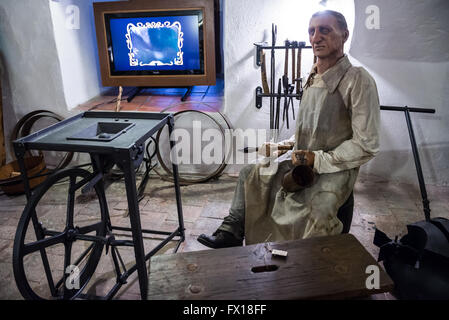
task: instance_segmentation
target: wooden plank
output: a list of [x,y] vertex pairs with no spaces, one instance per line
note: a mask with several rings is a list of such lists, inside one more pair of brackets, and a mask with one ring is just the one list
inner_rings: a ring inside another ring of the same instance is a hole
[[5,139],[3,121],[3,114],[2,103],[3,97],[2,93],[1,78],[0,80],[0,165],[2,166],[6,164],[6,154]]
[[[392,290],[393,284],[389,277],[354,236],[349,234],[316,238],[278,243],[261,244],[249,246],[154,256],[150,260],[149,299],[161,300],[172,299],[204,300],[209,299],[223,300],[258,299],[276,300],[305,299],[337,299],[367,296]],[[365,273],[368,265],[378,265],[380,270],[380,289],[366,289],[366,280],[369,275]],[[289,255],[285,258],[273,257],[269,249],[285,250]],[[255,273],[253,267],[276,266],[276,271]]]

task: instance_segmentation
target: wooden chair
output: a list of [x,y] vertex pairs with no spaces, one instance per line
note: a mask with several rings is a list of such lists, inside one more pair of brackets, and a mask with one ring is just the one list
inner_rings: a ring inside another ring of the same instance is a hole
[[354,196],[352,191],[349,197],[344,204],[340,207],[338,211],[337,216],[342,223],[343,223],[343,227],[342,234],[349,233],[352,221],[354,204]]

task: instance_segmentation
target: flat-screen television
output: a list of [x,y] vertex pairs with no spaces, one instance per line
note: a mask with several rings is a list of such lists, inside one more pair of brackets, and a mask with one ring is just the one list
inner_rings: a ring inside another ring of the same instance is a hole
[[214,4],[214,0],[154,0],[150,1],[142,0],[127,1],[94,3],[94,8],[102,82],[104,86],[134,86],[155,87],[205,85],[215,85]]

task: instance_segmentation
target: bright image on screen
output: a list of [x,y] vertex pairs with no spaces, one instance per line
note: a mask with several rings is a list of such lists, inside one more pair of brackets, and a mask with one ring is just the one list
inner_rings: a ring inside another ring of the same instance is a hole
[[177,21],[171,24],[170,22],[160,23],[148,23],[144,24],[140,23],[136,25],[129,23],[127,27],[128,31],[126,35],[129,52],[130,66],[138,66],[183,65],[183,34],[180,22]]
[[116,71],[131,71],[154,70],[162,71],[179,70],[195,70],[200,69],[200,58],[198,16],[194,15],[184,15],[182,16],[148,17],[136,18],[114,18],[110,19],[110,27],[112,44],[113,60],[113,66]]

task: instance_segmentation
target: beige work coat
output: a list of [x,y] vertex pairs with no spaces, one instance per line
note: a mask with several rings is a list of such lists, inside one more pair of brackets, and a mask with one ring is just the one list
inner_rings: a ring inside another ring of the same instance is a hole
[[269,241],[280,241],[338,234],[342,232],[342,225],[336,213],[352,192],[357,176],[359,167],[375,156],[379,148],[379,134],[380,112],[378,95],[375,82],[365,69],[352,66],[346,55],[334,66],[321,75],[316,74],[315,65],[306,84],[296,123],[295,150],[309,150],[315,153],[314,170],[316,174],[315,182],[311,187],[298,192],[286,192],[282,187],[282,177],[292,168],[291,151],[277,159],[277,169],[269,171],[264,164],[255,164],[245,182],[245,241],[247,245]]

